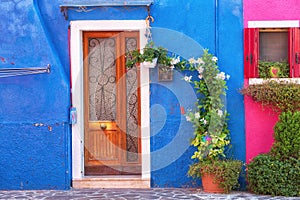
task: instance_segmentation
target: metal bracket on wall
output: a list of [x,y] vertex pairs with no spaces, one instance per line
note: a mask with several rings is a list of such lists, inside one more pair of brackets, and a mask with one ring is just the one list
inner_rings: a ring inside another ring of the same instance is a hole
[[68,10],[73,10],[77,12],[89,12],[101,7],[127,7],[131,6],[142,7],[147,7],[147,10],[150,10],[150,6],[153,4],[153,0],[101,0],[97,1],[85,1],[87,2],[81,1],[68,1],[61,5],[60,6],[60,10],[67,21],[68,19]]
[[24,68],[0,68],[0,78],[11,77],[26,75],[38,74],[47,73],[49,74],[50,72],[50,65],[49,63],[46,67],[42,67]]

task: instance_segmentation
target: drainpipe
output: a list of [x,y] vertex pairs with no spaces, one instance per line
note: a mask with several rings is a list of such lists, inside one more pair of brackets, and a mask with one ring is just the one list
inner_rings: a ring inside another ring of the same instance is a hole
[[218,24],[219,16],[219,11],[218,4],[219,0],[215,0],[215,17],[214,15],[215,19],[215,53],[218,58],[219,55],[219,22]]
[[69,77],[70,81],[70,105],[72,108],[72,71],[71,56],[71,48],[70,50],[71,42],[71,37],[70,33],[71,35],[70,24],[68,27],[68,51],[70,71],[70,75],[69,73],[70,79]]

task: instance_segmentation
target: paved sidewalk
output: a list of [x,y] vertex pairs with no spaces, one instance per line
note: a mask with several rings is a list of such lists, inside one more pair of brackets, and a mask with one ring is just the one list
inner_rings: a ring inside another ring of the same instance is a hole
[[155,188],[150,189],[79,189],[73,189],[66,191],[43,190],[23,191],[0,191],[0,199],[10,200],[11,199],[27,199],[60,200],[90,200],[95,199],[116,200],[172,200],[185,199],[192,200],[196,199],[211,200],[224,200],[228,199],[241,200],[296,200],[300,199],[300,197],[296,198],[286,197],[280,197],[264,196],[256,195],[244,192],[233,192],[229,194],[209,194],[197,189],[173,189]]

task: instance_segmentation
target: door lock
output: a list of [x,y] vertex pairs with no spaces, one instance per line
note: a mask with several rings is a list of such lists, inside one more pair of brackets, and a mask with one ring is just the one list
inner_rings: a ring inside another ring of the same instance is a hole
[[105,123],[101,123],[100,126],[101,129],[104,130],[108,127],[107,126]]

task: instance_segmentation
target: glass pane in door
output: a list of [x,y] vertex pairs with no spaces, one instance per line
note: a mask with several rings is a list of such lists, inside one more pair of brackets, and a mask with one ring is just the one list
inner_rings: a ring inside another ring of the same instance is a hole
[[90,121],[116,121],[116,61],[116,43],[115,38],[90,38],[88,42],[89,42],[89,101],[89,115]]
[[[138,124],[139,119],[138,118],[138,101],[139,103],[138,94],[138,70],[136,66],[134,66],[134,67],[127,71],[126,75],[127,105],[127,125],[126,144],[127,154],[126,156],[127,162],[138,162],[138,147],[139,149],[138,138],[139,140],[138,129],[139,129]],[[137,38],[131,37],[125,39],[126,52],[128,52],[137,49]]]

